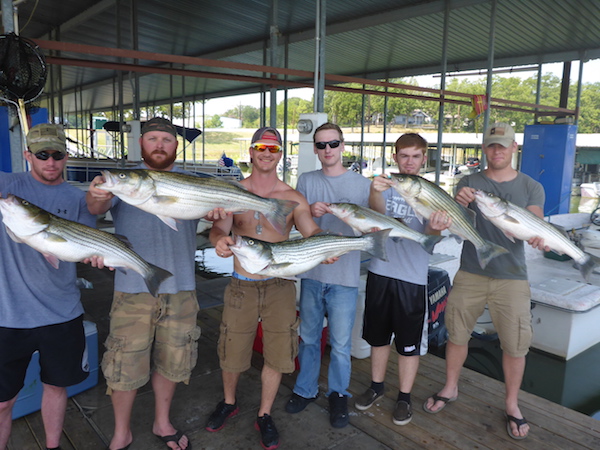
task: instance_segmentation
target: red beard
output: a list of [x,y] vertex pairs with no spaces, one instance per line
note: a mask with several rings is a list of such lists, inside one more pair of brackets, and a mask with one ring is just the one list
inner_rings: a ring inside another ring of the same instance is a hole
[[[175,162],[176,158],[176,151],[170,156],[165,152],[161,150],[156,150],[150,153],[143,149],[142,150],[142,157],[144,161],[147,165],[153,169],[158,170],[162,170],[167,168]],[[155,158],[155,155],[164,155],[166,159],[162,159]]]

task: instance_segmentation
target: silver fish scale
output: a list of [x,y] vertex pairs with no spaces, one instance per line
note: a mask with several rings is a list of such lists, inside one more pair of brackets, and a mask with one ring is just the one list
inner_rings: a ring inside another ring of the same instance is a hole
[[[220,180],[208,178],[189,179],[185,177],[157,176],[153,173],[152,177],[156,191],[156,195],[161,196],[173,196],[178,198],[177,203],[184,207],[195,207],[199,205],[207,205],[212,208],[212,204],[225,202],[250,210],[256,210],[261,211],[270,209],[271,202],[241,188]],[[229,196],[224,198],[224,190]]]
[[112,235],[89,228],[74,222],[68,221],[58,217],[50,216],[50,222],[46,231],[66,239],[70,244],[79,246],[93,250],[97,254],[106,258],[111,255],[115,255],[124,261],[128,261],[132,266],[136,266],[140,268],[146,273],[149,269],[148,264],[124,243]]
[[271,250],[274,264],[285,263],[297,263],[322,258],[324,254],[331,254],[331,257],[349,250],[366,250],[370,248],[371,244],[370,239],[366,238],[340,237],[332,237],[314,238],[309,241],[302,239],[295,241],[287,241],[286,244],[271,244]]

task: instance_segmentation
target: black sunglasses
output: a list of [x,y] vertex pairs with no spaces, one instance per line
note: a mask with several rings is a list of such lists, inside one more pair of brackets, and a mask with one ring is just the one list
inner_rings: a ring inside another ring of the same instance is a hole
[[46,151],[40,151],[42,152],[34,153],[34,154],[37,159],[44,161],[49,160],[47,159],[52,158],[56,161],[58,161],[64,159],[66,155],[64,153],[57,151],[53,153],[50,153]]
[[321,150],[325,149],[328,144],[329,146],[329,147],[333,149],[338,147],[341,143],[341,141],[339,140],[331,140],[333,141],[323,142],[315,142],[315,147],[320,150]]

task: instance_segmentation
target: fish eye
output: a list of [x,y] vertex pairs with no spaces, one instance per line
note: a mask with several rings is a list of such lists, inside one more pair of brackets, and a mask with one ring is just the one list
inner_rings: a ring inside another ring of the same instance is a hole
[[124,179],[126,175],[124,174],[126,173],[122,173],[122,172],[118,174],[119,178]]
[[31,205],[30,204],[28,201],[24,200],[22,200],[22,205],[27,206]]
[[248,239],[248,244],[250,245],[254,245],[254,241],[250,239],[249,241]]

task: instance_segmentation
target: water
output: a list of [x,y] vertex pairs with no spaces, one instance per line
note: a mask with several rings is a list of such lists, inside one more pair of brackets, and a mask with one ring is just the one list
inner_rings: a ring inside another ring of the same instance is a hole
[[[527,356],[527,362],[522,386],[523,390],[554,402],[587,415],[600,419],[600,362],[600,343],[567,361],[546,353],[532,349]],[[504,381],[502,366],[502,356],[499,340],[487,341],[472,339],[469,345],[469,355],[464,366],[495,379]],[[431,350],[433,354],[444,357],[445,347]]]
[[212,247],[207,247],[203,248],[199,248],[196,252],[195,260],[196,262],[196,272],[204,278],[210,279],[228,276],[230,276],[233,271],[233,258],[222,258],[216,255],[215,249]]

